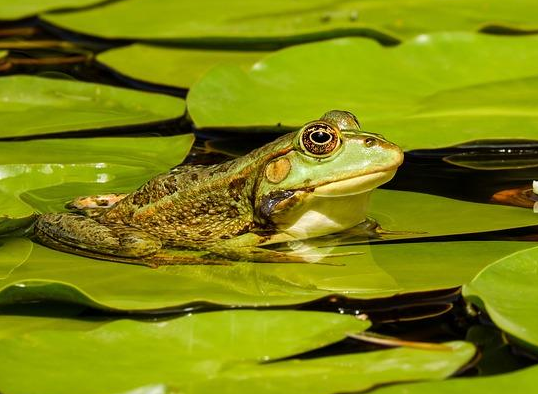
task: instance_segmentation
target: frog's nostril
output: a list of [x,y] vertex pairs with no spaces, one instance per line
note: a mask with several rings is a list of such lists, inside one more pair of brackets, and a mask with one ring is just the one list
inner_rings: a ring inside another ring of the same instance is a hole
[[376,145],[377,145],[377,139],[375,138],[369,137],[364,140],[365,147],[372,147]]

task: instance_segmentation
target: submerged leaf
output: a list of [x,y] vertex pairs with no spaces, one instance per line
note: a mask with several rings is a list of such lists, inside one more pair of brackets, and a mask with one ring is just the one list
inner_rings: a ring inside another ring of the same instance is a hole
[[[397,47],[385,48],[371,41],[358,38],[349,38],[302,45],[285,49],[265,58],[246,72],[237,67],[223,66],[214,68],[192,87],[187,99],[191,117],[198,128],[278,129],[282,126],[296,128],[332,109],[350,110],[361,120],[365,129],[380,133],[406,150],[443,147],[478,139],[517,138],[538,139],[538,74],[533,65],[538,62],[538,37],[507,38],[459,33],[443,33],[418,37]],[[502,62],[503,67],[490,67],[494,61]]]
[[[139,392],[147,392],[151,387],[188,393],[233,392],[280,393],[286,391],[324,394],[361,390],[384,383],[425,379],[440,379],[452,374],[471,359],[475,351],[471,344],[463,342],[446,343],[448,350],[421,350],[404,348],[300,360],[294,356],[305,351],[317,349],[343,339],[348,331],[359,332],[365,330],[369,323],[348,315],[314,312],[282,311],[256,311],[247,310],[203,313],[159,322],[143,322],[120,320],[104,324],[98,322],[93,330],[68,322],[72,329],[53,330],[54,325],[49,324],[46,330],[34,330],[30,318],[23,323],[31,327],[28,332],[0,340],[0,389],[7,394],[26,393],[30,391],[59,394],[76,392],[81,394],[126,392],[141,386]],[[11,318],[0,316],[0,322]],[[92,382],[83,386],[79,382]],[[278,359],[294,357],[283,361]]]
[[0,121],[3,126],[0,134],[0,138],[29,136],[94,129],[102,129],[118,126],[135,125],[173,119],[182,116],[185,110],[185,104],[182,99],[153,93],[149,93],[104,85],[84,82],[52,79],[29,76],[9,76],[0,78]]
[[487,312],[496,325],[529,347],[533,351],[538,352],[538,321],[536,317],[538,313],[538,270],[538,246],[527,250],[520,251],[505,257],[487,267],[482,271],[463,289],[463,293],[466,298]]

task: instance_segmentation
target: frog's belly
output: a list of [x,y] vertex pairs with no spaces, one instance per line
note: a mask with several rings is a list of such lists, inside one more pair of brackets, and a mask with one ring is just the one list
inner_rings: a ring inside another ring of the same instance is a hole
[[291,210],[285,219],[276,224],[279,232],[286,235],[291,239],[304,239],[316,237],[334,233],[354,227],[366,220],[366,209],[371,191],[368,191],[363,193],[351,195],[331,197],[321,196],[309,196],[302,206],[297,209]]

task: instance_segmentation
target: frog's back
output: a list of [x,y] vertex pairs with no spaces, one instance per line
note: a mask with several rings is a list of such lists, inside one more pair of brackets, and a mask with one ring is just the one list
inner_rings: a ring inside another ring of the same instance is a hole
[[100,218],[101,222],[121,223],[144,230],[159,237],[166,245],[196,247],[198,243],[225,239],[246,232],[250,229],[253,219],[252,207],[249,203],[249,186],[245,178],[233,176],[225,170],[234,163],[229,162],[218,165],[206,166],[187,165],[174,168],[168,173],[157,176],[121,201]]

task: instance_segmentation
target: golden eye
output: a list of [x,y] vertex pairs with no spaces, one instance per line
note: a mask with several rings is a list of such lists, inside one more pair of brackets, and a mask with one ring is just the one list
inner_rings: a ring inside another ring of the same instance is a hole
[[340,138],[337,131],[330,125],[324,122],[315,122],[304,127],[300,139],[300,143],[302,148],[305,152],[315,156],[323,157],[329,155],[339,147],[340,143]]
[[375,138],[371,137],[367,137],[364,141],[364,145],[367,147],[372,147],[376,145],[377,145],[378,140]]

